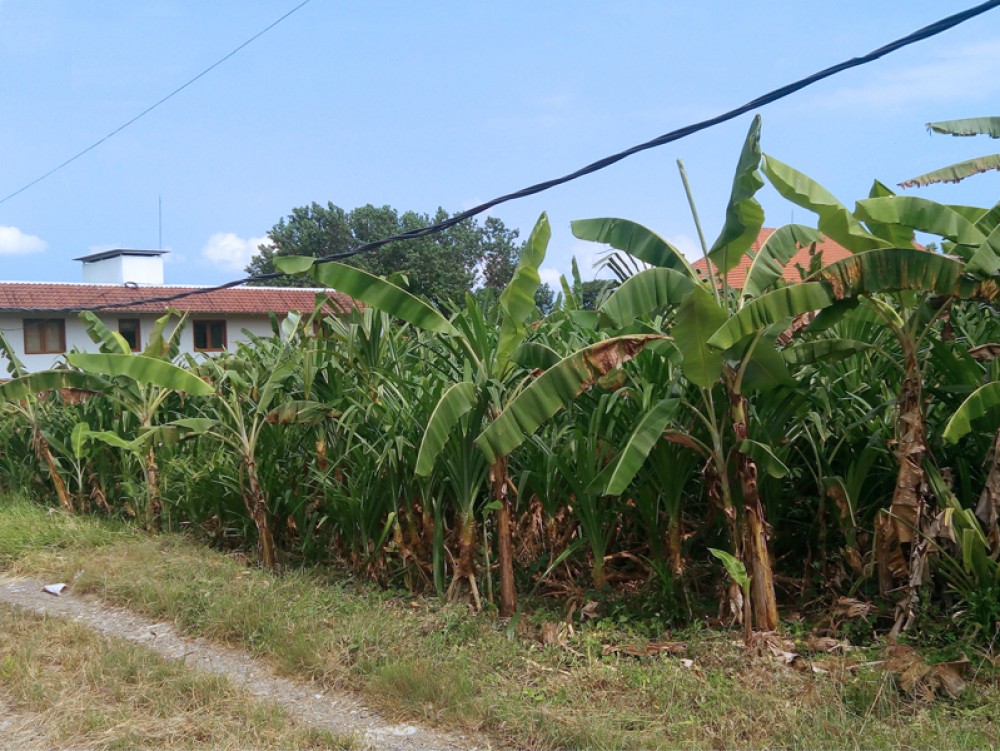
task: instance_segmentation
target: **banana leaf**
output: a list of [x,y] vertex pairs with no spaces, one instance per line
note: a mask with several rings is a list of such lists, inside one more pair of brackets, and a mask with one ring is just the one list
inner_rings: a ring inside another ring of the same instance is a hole
[[749,302],[734,316],[725,321],[707,340],[709,346],[721,351],[731,347],[742,339],[774,323],[813,311],[825,308],[833,304],[834,297],[825,285],[817,282],[803,282],[803,283],[777,289]]
[[296,256],[283,256],[274,258],[276,267],[284,273],[295,274],[311,267],[314,276],[322,286],[339,291],[372,307],[390,314],[419,328],[453,336],[458,335],[457,330],[440,312],[427,303],[387,280],[350,266],[334,262],[315,264],[313,259]]
[[763,172],[782,196],[793,203],[817,214],[819,230],[852,252],[856,252],[887,246],[886,242],[869,233],[851,212],[823,187],[804,174],[766,154],[763,161]]
[[[862,200],[857,203],[856,215],[864,220],[904,226],[951,240],[961,246],[971,247],[980,245],[984,238],[973,222],[951,207],[925,199],[913,196],[890,196]],[[968,250],[963,250],[959,246],[958,251],[966,257],[972,253]]]
[[686,378],[696,385],[705,388],[712,386],[720,377],[722,370],[722,353],[708,346],[709,337],[726,321],[726,313],[706,289],[700,286],[694,288],[685,296],[678,311],[675,324],[672,328],[675,343],[682,356],[681,368]]
[[758,170],[761,161],[760,138],[761,117],[757,114],[753,120],[744,143],[735,173],[723,229],[708,253],[708,258],[723,275],[739,264],[743,255],[748,251],[759,235],[764,219],[764,210],[755,198],[756,192],[765,184]]
[[682,252],[661,237],[645,227],[629,220],[614,218],[595,218],[571,222],[572,233],[579,239],[607,244],[655,267],[674,270],[692,279],[696,278],[696,274]]
[[680,400],[674,398],[668,398],[658,402],[642,417],[630,436],[625,446],[610,466],[612,470],[602,494],[617,496],[624,492],[641,468],[676,410]]
[[92,341],[100,346],[101,352],[116,354],[127,355],[131,353],[131,348],[120,333],[111,330],[91,311],[84,311],[79,314],[86,330]]
[[573,402],[576,397],[593,386],[600,378],[634,357],[652,342],[664,339],[662,334],[623,336],[598,342],[569,355],[532,382],[509,403],[500,415],[476,439],[475,444],[491,463],[498,456],[505,456],[524,442],[548,419]]
[[419,448],[415,471],[416,476],[427,477],[431,474],[438,456],[450,437],[455,427],[464,414],[469,412],[475,404],[476,396],[476,386],[470,382],[461,382],[453,385],[445,391],[432,413]]
[[538,311],[534,296],[540,285],[539,267],[544,260],[551,232],[547,216],[544,212],[538,220],[527,242],[523,248],[515,271],[510,281],[499,296],[499,304],[502,311],[500,336],[495,359],[496,375],[500,375],[507,367],[512,353],[525,336],[527,323]]
[[164,388],[196,395],[209,395],[214,393],[214,387],[189,371],[165,361],[141,355],[131,355],[100,353],[70,353],[66,358],[69,363],[83,371],[111,376],[123,376],[142,384],[155,385]]
[[782,277],[784,268],[800,248],[822,241],[822,235],[816,230],[798,224],[790,224],[777,229],[768,237],[751,263],[742,292],[743,296],[753,298],[760,297],[778,279]]
[[967,397],[947,422],[943,434],[944,441],[954,443],[971,431],[973,421],[986,417],[992,417],[994,422],[1000,413],[997,409],[1000,405],[1000,382],[992,382],[981,387]]
[[692,279],[672,269],[660,268],[654,268],[645,270],[629,279],[616,289],[600,308],[599,313],[607,317],[616,328],[623,328],[636,318],[668,306],[679,305],[685,297],[696,285]]

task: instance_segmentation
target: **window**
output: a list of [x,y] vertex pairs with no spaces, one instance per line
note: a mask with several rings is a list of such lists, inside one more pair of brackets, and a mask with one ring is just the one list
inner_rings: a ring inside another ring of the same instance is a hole
[[227,347],[226,335],[226,322],[222,320],[200,320],[193,322],[194,348],[198,351],[222,351]]
[[24,333],[24,354],[58,354],[66,351],[65,338],[65,321],[61,319],[24,319],[23,323]]
[[141,347],[141,342],[140,323],[139,319],[119,319],[118,324],[118,331],[128,344],[133,352],[139,351]]

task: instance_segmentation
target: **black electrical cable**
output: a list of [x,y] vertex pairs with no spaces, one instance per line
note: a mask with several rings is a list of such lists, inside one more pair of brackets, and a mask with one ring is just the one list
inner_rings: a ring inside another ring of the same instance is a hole
[[148,114],[203,77],[260,37],[306,5],[312,0],[305,0],[269,25],[251,37],[207,68],[126,122],[97,141],[44,174],[4,197],[0,201],[1,205],[61,170],[78,159],[85,155]]
[[[566,175],[536,184],[482,203],[440,222],[394,235],[357,246],[348,251],[328,255],[315,259],[316,264],[338,261],[395,242],[419,238],[439,233],[500,204],[537,194],[601,170],[637,153],[667,144],[727,121],[788,96],[815,83],[849,69],[867,64],[904,47],[937,35],[999,6],[1000,0],[990,0],[979,5],[940,20],[885,45],[865,55],[847,60],[769,92],[723,114],[680,128],[596,161]],[[273,280],[286,276],[278,271],[266,274],[246,277],[215,286],[188,290],[184,292],[91,308],[86,310],[101,310],[130,307],[140,304],[166,303],[192,296],[233,288],[247,283]],[[52,312],[78,312],[84,308],[56,308]]]

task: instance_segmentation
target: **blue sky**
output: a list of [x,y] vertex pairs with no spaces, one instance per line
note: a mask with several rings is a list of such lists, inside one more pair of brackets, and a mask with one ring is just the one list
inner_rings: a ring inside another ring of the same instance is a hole
[[[440,205],[451,211],[573,170],[599,157],[743,103],[772,88],[859,54],[975,3],[878,0],[808,3],[520,1],[499,3],[312,0],[308,5],[149,115],[63,170],[0,206],[0,280],[79,281],[78,255],[114,247],[154,248],[158,243],[158,202],[161,198],[167,283],[212,284],[240,276],[249,254],[272,225],[298,205],[330,201],[347,209],[368,203],[431,213]],[[9,194],[113,130],[290,10],[299,0],[0,0],[0,196]],[[890,184],[953,161],[999,150],[996,141],[927,135],[924,122],[1000,113],[1000,9],[942,35],[827,81],[763,109],[763,150],[811,175],[849,205],[866,195],[874,177]],[[696,236],[674,160],[685,161],[709,243],[718,233],[749,115],[541,195],[495,209],[493,213],[525,236],[543,209],[555,227],[543,278],[553,281],[576,254],[586,277],[596,248],[571,237],[571,219],[617,215],[646,224],[694,255]],[[920,190],[919,195],[952,203],[991,205],[1000,199],[1000,178],[993,172],[954,186]],[[760,193],[770,226],[815,220],[767,188]]]

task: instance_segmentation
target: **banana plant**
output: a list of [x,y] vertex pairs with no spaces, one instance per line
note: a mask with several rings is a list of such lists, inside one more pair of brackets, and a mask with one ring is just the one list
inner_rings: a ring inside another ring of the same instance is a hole
[[260,563],[266,569],[276,569],[278,562],[269,499],[261,486],[260,465],[266,431],[283,430],[289,424],[319,423],[337,416],[328,406],[312,400],[307,392],[299,394],[302,398],[288,398],[295,390],[290,382],[303,376],[305,348],[301,346],[296,335],[300,319],[295,313],[289,315],[285,329],[281,336],[269,339],[258,338],[251,344],[240,342],[235,352],[203,361],[197,367],[197,373],[207,377],[214,386],[215,398],[205,403],[202,417],[176,419],[170,425],[216,440],[234,452],[239,457],[243,503],[256,528]]
[[[736,552],[753,574],[753,608],[758,628],[771,631],[777,626],[777,611],[763,506],[758,492],[757,465],[762,459],[769,468],[780,465],[772,448],[751,440],[748,431],[749,413],[746,393],[790,386],[791,378],[775,349],[776,331],[763,334],[742,348],[725,354],[708,345],[709,337],[737,311],[749,305],[755,297],[732,293],[724,284],[713,286],[702,283],[681,252],[650,230],[623,219],[591,219],[572,223],[576,237],[602,243],[652,266],[628,278],[599,308],[603,325],[624,335],[578,351],[533,383],[508,408],[507,412],[482,435],[494,453],[512,449],[543,421],[568,404],[591,379],[577,377],[570,381],[575,389],[560,385],[558,375],[595,361],[595,350],[619,354],[604,372],[630,358],[654,341],[667,339],[663,334],[623,334],[649,313],[668,311],[673,344],[680,356],[683,376],[699,390],[701,404],[689,407],[710,436],[703,442],[688,434],[685,439],[709,456],[714,478]],[[724,279],[758,238],[764,213],[753,195],[763,183],[758,172],[760,157],[760,117],[751,125],[738,162],[724,227],[706,256]],[[753,261],[749,275],[751,293],[757,296],[774,285],[780,277],[780,267],[805,243],[816,241],[818,235],[808,228],[793,226],[775,233]],[[638,435],[649,434],[655,438],[641,440],[642,452],[626,451],[632,477],[672,418],[667,407],[659,404],[640,422],[630,444],[635,447]],[[742,518],[737,512],[734,480],[743,506]],[[727,424],[735,439],[730,446],[724,439]],[[736,464],[735,478],[730,476],[730,465]]]
[[[28,424],[31,431],[31,444],[39,461],[47,470],[61,507],[68,513],[75,513],[75,508],[48,441],[41,428],[39,409],[39,393],[26,389],[15,389],[13,394],[9,388],[6,393],[0,385],[0,399],[6,400],[9,408]],[[0,331],[0,351],[7,361],[7,368],[10,375],[15,380],[23,378],[29,374],[4,335]]]
[[[897,340],[902,353],[904,375],[896,402],[895,453],[899,469],[892,501],[880,528],[880,557],[886,558],[891,547],[901,545],[908,548],[909,563],[906,570],[908,596],[901,602],[895,633],[913,624],[927,547],[922,531],[932,518],[928,504],[924,466],[927,449],[923,346],[956,300],[975,299],[992,302],[998,297],[997,272],[1000,267],[1000,234],[997,230],[997,210],[947,206],[922,199],[892,195],[878,183],[871,198],[859,202],[852,213],[816,182],[770,156],[765,158],[764,171],[781,195],[817,214],[820,230],[856,253],[817,271],[799,285],[771,291],[748,304],[716,331],[708,343],[720,350],[728,350],[776,325],[783,326],[827,308],[830,321],[844,315],[862,299]],[[912,245],[913,230],[938,234],[948,255],[937,254]]]

